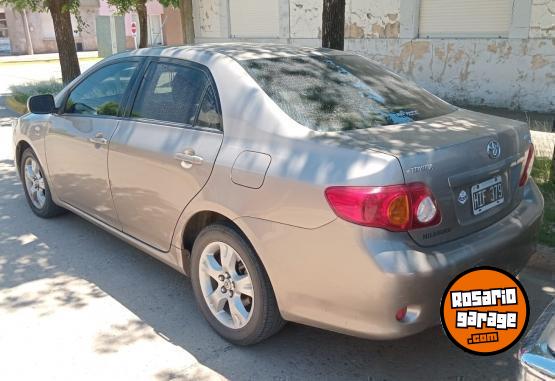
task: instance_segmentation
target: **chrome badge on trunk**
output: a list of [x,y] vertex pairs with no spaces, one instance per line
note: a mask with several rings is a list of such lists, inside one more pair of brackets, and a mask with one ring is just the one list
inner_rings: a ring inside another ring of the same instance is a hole
[[486,146],[486,150],[490,159],[496,159],[500,157],[501,151],[500,143],[495,140],[491,140]]

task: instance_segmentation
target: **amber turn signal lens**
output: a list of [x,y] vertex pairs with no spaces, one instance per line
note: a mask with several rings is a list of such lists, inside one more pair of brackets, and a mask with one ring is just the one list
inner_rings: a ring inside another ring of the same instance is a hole
[[407,194],[400,194],[394,199],[390,203],[387,210],[387,214],[389,221],[392,225],[400,226],[404,226],[409,223],[410,219],[410,213],[409,200]]

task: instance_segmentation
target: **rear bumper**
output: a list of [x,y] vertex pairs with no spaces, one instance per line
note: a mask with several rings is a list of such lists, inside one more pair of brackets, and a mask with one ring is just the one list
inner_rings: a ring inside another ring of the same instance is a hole
[[[392,339],[414,334],[439,323],[440,300],[446,286],[457,274],[469,268],[481,265],[490,265],[518,274],[535,250],[543,209],[543,198],[537,187],[531,180],[525,190],[521,204],[507,216],[493,225],[471,235],[445,244],[425,248],[419,246],[405,233],[393,233],[378,229],[360,227],[338,219],[315,230],[302,229],[251,218],[241,218],[256,238],[253,243],[265,266],[275,291],[282,316],[287,320],[362,337],[381,339]],[[395,319],[396,311],[405,306],[410,307],[406,321],[400,322]]]

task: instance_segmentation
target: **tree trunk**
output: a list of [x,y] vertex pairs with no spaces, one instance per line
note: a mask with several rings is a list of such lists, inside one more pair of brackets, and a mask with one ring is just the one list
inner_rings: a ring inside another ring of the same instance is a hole
[[147,13],[146,0],[139,0],[137,4],[136,8],[139,20],[139,29],[140,35],[139,44],[139,48],[143,48],[147,47],[148,43],[148,20]]
[[194,44],[195,35],[194,30],[192,6],[192,0],[180,0],[180,6],[179,6],[181,17],[181,22],[183,38],[184,44],[190,45]]
[[345,0],[323,0],[322,29],[322,47],[340,50],[344,50],[344,39],[345,17]]
[[64,5],[66,4],[64,0],[52,0],[48,2],[48,7],[52,17],[53,21],[55,35],[59,56],[63,82],[65,85],[80,75],[80,70],[71,21],[70,11],[63,9]]
[[34,53],[29,27],[28,19],[27,15],[27,11],[23,9],[19,11],[22,18],[26,43],[26,53],[29,55],[33,55]]

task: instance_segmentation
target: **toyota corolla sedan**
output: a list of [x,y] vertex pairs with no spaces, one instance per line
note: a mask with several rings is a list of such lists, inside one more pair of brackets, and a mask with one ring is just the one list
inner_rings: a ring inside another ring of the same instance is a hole
[[39,95],[28,100],[29,113],[19,119],[14,132],[15,158],[30,208],[38,217],[49,218],[69,210],[191,277],[196,301],[209,324],[228,341],[244,345],[256,343],[277,332],[287,320],[366,338],[391,339],[414,334],[438,323],[440,299],[446,285],[455,275],[473,266],[492,265],[518,274],[534,251],[543,208],[543,198],[530,176],[534,152],[527,124],[456,108],[362,56],[353,53],[265,44],[220,44],[185,47],[143,49],[119,54],[103,60],[56,95]]

